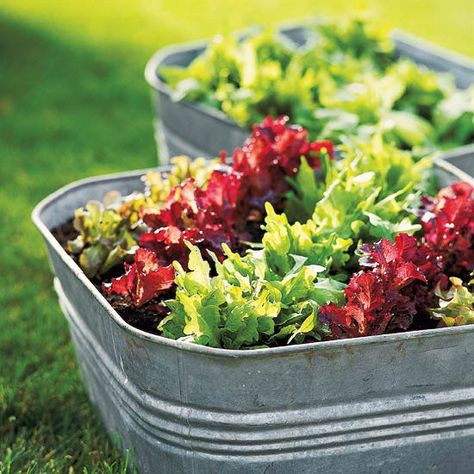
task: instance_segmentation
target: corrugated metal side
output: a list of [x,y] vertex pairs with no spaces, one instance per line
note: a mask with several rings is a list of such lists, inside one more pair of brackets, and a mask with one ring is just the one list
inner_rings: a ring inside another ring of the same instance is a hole
[[459,360],[470,360],[474,354],[473,333],[441,335],[398,341],[394,340],[352,348],[324,348],[281,356],[245,358],[220,358],[187,352],[180,353],[136,338],[117,326],[110,327],[108,348],[104,348],[96,337],[97,332],[88,327],[57,284],[58,296],[69,322],[82,372],[89,391],[110,433],[118,433],[124,447],[134,452],[136,467],[146,473],[329,472],[351,473],[356,472],[471,472],[474,453],[469,447],[474,441],[474,380],[472,372],[461,364]]

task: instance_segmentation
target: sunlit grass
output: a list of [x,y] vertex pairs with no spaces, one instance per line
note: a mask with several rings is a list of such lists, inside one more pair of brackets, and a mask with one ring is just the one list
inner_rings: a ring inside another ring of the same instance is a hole
[[[209,36],[217,32],[237,29],[260,22],[267,24],[298,18],[321,11],[343,14],[355,2],[336,0],[331,2],[262,0],[251,2],[223,0],[183,1],[65,0],[2,0],[0,7],[0,263],[0,472],[122,472],[128,462],[108,440],[88,401],[78,373],[65,321],[59,310],[51,285],[52,279],[41,240],[30,221],[31,208],[44,196],[66,183],[84,176],[152,166],[156,163],[149,92],[143,78],[143,67],[150,54],[162,44]],[[390,25],[402,27],[446,46],[474,55],[473,3],[466,0],[451,1],[359,2],[356,6],[369,7]]]
[[2,0],[0,7],[17,16],[34,22],[63,35],[73,36],[97,45],[113,44],[142,48],[146,52],[164,43],[208,36],[213,33],[238,29],[253,24],[272,24],[285,20],[297,19],[310,15],[321,13],[341,15],[354,10],[365,10],[374,14],[390,27],[399,27],[470,55],[474,54],[474,35],[472,24],[474,8],[471,0],[456,0],[452,3],[441,0],[333,0],[329,1],[300,0],[296,3],[285,0],[257,0],[252,2],[245,0],[203,0],[198,2],[191,0],[134,1],[130,0],[72,0],[65,2],[61,0]]

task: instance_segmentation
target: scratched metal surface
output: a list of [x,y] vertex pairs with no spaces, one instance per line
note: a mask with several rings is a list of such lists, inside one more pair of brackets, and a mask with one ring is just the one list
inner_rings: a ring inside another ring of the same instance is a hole
[[[41,202],[33,212],[33,219],[45,239],[55,279],[55,286],[61,306],[68,320],[81,372],[91,400],[97,406],[108,432],[119,435],[123,448],[133,451],[135,466],[143,473],[354,473],[422,473],[471,473],[474,461],[474,373],[471,362],[474,357],[474,326],[441,329],[249,351],[233,351],[210,348],[170,340],[134,329],[122,320],[53,237],[50,230],[70,217],[75,209],[90,199],[101,199],[105,192],[114,189],[127,193],[141,188],[141,171],[79,181],[61,189]],[[443,185],[459,179],[473,179],[441,160],[435,167]]]
[[[168,163],[170,157],[184,154],[192,157],[203,156],[209,158],[217,156],[222,149],[230,154],[243,143],[249,132],[239,126],[224,113],[216,109],[202,104],[184,101],[175,103],[171,98],[171,90],[158,76],[157,71],[162,65],[186,66],[205,49],[207,42],[202,41],[166,47],[158,51],[150,60],[145,69],[145,78],[153,90],[156,109],[155,134],[161,163]],[[395,42],[397,53],[435,70],[449,72],[454,76],[458,87],[466,88],[474,82],[474,63],[469,59],[448,50],[440,48],[401,31],[394,31],[392,36]],[[301,26],[288,26],[281,29],[281,35],[289,39],[302,46],[306,40],[305,28]],[[446,152],[449,157],[451,152]]]

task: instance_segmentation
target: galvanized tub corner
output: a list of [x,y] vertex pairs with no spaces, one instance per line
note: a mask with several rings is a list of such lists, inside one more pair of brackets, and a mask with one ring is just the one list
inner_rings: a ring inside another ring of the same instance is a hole
[[[156,111],[155,136],[159,150],[160,164],[168,163],[170,157],[178,155],[199,156],[210,158],[217,156],[223,150],[231,154],[235,148],[241,146],[250,132],[236,124],[233,120],[220,110],[196,102],[184,101],[175,102],[172,98],[172,90],[156,73],[161,66],[185,66],[203,52],[207,45],[207,40],[162,48],[150,59],[145,69],[145,78],[153,90]],[[398,54],[412,59],[416,62],[437,71],[452,73],[458,87],[465,88],[474,83],[474,61],[459,54],[432,44],[407,33],[396,30],[391,34]],[[298,45],[303,45],[306,37],[304,25],[287,23],[280,30],[280,35]],[[447,151],[442,155],[447,157],[451,156],[452,151]]]
[[[141,171],[82,180],[61,189],[41,202],[33,211],[33,220],[44,237],[55,278],[55,286],[61,306],[67,318],[81,372],[91,400],[97,406],[108,432],[119,435],[123,448],[132,451],[136,466],[141,473],[348,473],[443,472],[471,473],[474,461],[474,373],[470,362],[474,357],[474,326],[457,327],[247,351],[215,349],[167,339],[137,330],[124,322],[52,235],[51,230],[71,217],[74,210],[90,199],[101,199],[106,192],[114,189],[126,193],[142,188]],[[440,161],[435,166],[443,185],[459,179],[474,181],[448,163]]]

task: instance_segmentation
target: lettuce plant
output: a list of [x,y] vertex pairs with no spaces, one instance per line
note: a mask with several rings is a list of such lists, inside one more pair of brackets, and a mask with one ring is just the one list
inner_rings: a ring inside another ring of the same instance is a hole
[[436,288],[435,293],[439,300],[439,306],[431,310],[432,316],[443,321],[446,326],[458,326],[474,323],[474,293],[468,289],[468,287],[463,284],[462,280],[456,277],[451,277],[450,282],[451,286],[447,290],[442,290],[441,285]]
[[472,89],[467,93],[456,90],[451,76],[436,73],[405,58],[397,58],[388,33],[366,18],[356,17],[343,19],[323,19],[308,28],[306,45],[300,47],[272,32],[251,34],[239,43],[234,37],[216,37],[202,54],[185,68],[164,67],[158,72],[174,90],[173,99],[197,101],[222,110],[240,125],[246,127],[261,121],[268,115],[288,115],[294,123],[300,123],[308,129],[312,138],[329,139],[339,143],[344,136],[351,135],[366,137],[375,132],[382,133],[385,139],[402,147],[455,146],[472,141],[474,130],[472,110]]
[[87,276],[91,278],[105,273],[116,265],[133,256],[136,245],[136,238],[134,234],[134,226],[120,213],[119,208],[123,205],[130,209],[138,202],[144,202],[144,196],[136,194],[126,198],[116,195],[113,203],[107,196],[103,202],[91,201],[83,208],[76,210],[73,224],[78,236],[67,244],[67,249],[78,257],[79,264]]
[[320,323],[317,309],[328,300],[341,300],[343,285],[337,281],[317,277],[324,267],[307,264],[305,258],[294,256],[292,268],[285,272],[274,272],[262,251],[251,251],[243,257],[224,246],[226,257],[222,263],[215,259],[216,276],[210,276],[210,264],[203,259],[198,247],[191,247],[188,273],[176,262],[176,298],[166,302],[171,312],[161,323],[160,328],[166,337],[178,338],[200,344],[233,349],[248,347],[262,347],[275,344],[279,340],[301,342],[305,340],[321,340],[328,332],[328,327]]
[[309,141],[307,130],[299,126],[288,126],[288,117],[280,117],[275,120],[268,116],[261,124],[253,127],[251,136],[244,144],[242,148],[237,148],[232,157],[232,170],[240,175],[242,192],[246,197],[247,205],[252,209],[263,212],[266,201],[274,205],[279,205],[282,198],[290,188],[289,179],[297,174],[303,161],[309,171],[320,167],[322,157],[334,158],[334,146],[332,142],[326,140],[320,141]]
[[145,175],[145,194],[149,196],[152,202],[157,203],[164,203],[169,194],[174,187],[182,183],[189,178],[193,178],[197,185],[202,186],[206,183],[210,175],[219,161],[217,159],[209,160],[199,157],[193,160],[188,157],[183,155],[170,158],[171,167],[170,171],[166,173],[150,171]]
[[174,282],[174,272],[172,266],[161,266],[158,258],[156,254],[146,249],[138,248],[134,256],[134,260],[132,264],[125,264],[125,274],[117,278],[113,278],[111,282],[104,284],[103,287],[108,294],[114,293],[121,296],[125,301],[134,306],[141,306],[155,298],[162,292],[171,288]]
[[474,139],[474,86],[471,85],[466,91],[457,91],[443,99],[435,110],[434,115],[434,122],[442,138],[443,142],[447,146],[454,146],[460,143],[472,143]]
[[421,282],[426,284],[426,279],[421,270],[413,262],[417,249],[417,242],[415,237],[400,233],[395,239],[394,243],[384,239],[368,248],[367,258],[372,268],[355,273],[350,280],[345,292],[347,301],[344,305],[339,307],[332,303],[323,307],[320,312],[320,319],[331,327],[332,337],[337,338],[354,337],[380,334],[396,330],[405,330],[409,328],[416,313],[416,302],[411,297],[410,286]]
[[421,213],[421,220],[423,227],[423,238],[430,251],[443,261],[443,265],[455,274],[471,273],[474,269],[474,201],[473,197],[474,189],[469,183],[461,182],[440,191],[436,198],[424,198],[424,207]]
[[67,243],[67,250],[77,256],[79,264],[87,276],[91,278],[105,274],[116,266],[126,261],[132,262],[139,238],[145,229],[139,213],[142,208],[153,209],[160,209],[173,187],[186,179],[191,177],[201,184],[205,183],[216,162],[200,159],[193,161],[187,157],[176,157],[171,160],[173,165],[168,173],[150,172],[144,177],[145,187],[145,193],[135,192],[127,196],[122,196],[116,192],[111,192],[106,195],[103,202],[91,201],[83,208],[76,210],[73,225],[78,234],[76,238]]
[[[430,158],[415,159],[414,153],[386,144],[378,134],[369,141],[349,140],[337,150],[341,160],[334,160],[335,150],[331,141],[310,142],[305,128],[288,125],[286,117],[274,120],[269,117],[253,128],[251,137],[235,151],[229,163],[224,154],[219,161],[193,163],[179,156],[168,175],[148,174],[144,192],[123,197],[116,193],[109,194],[102,203],[91,202],[76,212],[75,226],[81,233],[69,246],[89,276],[102,283],[102,291],[118,311],[157,326],[156,331],[167,337],[225,349],[244,349],[374,335],[440,325],[474,324],[472,282],[474,267],[474,188],[463,181],[437,192],[430,171]],[[124,273],[117,277],[119,266],[124,261]]]
[[267,216],[265,220],[265,233],[262,238],[263,250],[266,260],[272,271],[280,274],[288,272],[293,266],[294,257],[303,258],[309,264],[323,266],[321,272],[325,274],[332,270],[332,273],[343,272],[346,264],[349,260],[349,250],[352,246],[353,239],[339,237],[337,233],[323,235],[318,230],[316,223],[311,219],[304,223],[297,222],[290,224],[285,213],[277,215],[271,205],[267,203]]
[[222,253],[222,244],[225,243],[234,247],[237,243],[238,234],[235,224],[239,207],[240,181],[237,174],[215,170],[211,175],[205,189],[196,185],[195,179],[190,178],[180,185],[174,187],[162,208],[158,210],[143,208],[142,215],[143,221],[150,227],[151,231],[143,234],[140,239],[140,245],[150,249],[161,255],[175,255],[176,259],[186,258],[187,252],[184,239],[208,248],[220,254]]

